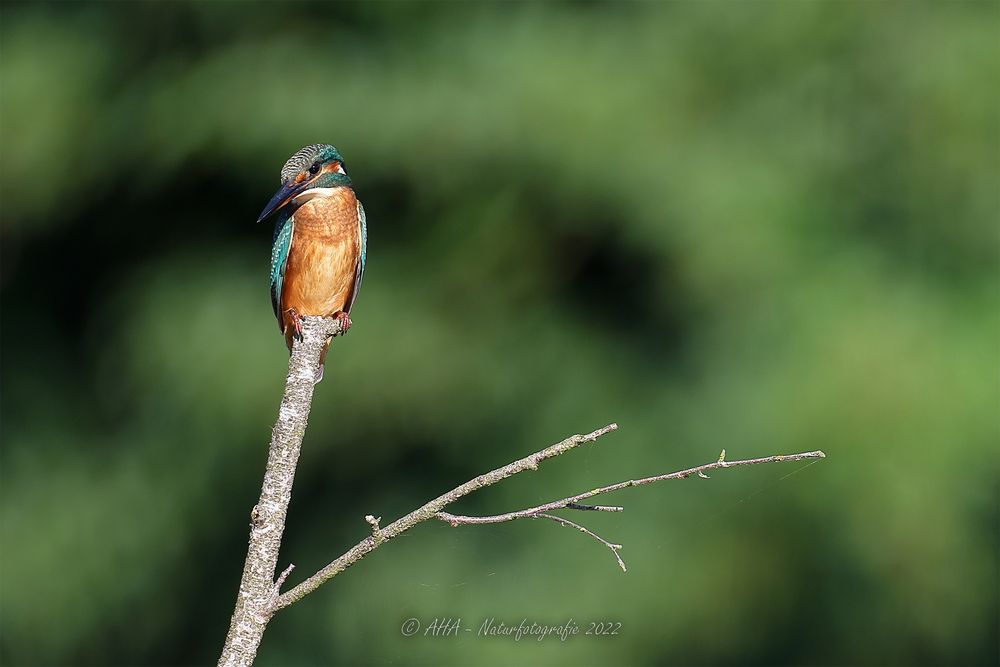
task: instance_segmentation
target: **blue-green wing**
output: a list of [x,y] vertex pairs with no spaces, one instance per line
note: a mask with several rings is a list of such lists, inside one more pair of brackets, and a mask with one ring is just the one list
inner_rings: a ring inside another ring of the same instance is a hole
[[355,274],[353,286],[350,298],[348,303],[347,312],[350,313],[361,287],[365,267],[366,255],[367,234],[366,217],[363,206],[359,200],[357,205],[359,230],[360,234],[360,251],[358,263],[355,269]]
[[294,227],[292,214],[288,213],[280,213],[275,225],[272,249],[270,273],[270,286],[272,306],[280,328],[282,324],[280,314],[281,310],[280,301],[285,270],[289,253],[291,246]]

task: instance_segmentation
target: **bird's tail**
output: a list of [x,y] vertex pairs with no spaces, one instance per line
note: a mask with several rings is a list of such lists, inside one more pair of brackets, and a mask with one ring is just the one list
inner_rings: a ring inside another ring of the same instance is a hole
[[322,381],[324,375],[325,361],[330,346],[331,340],[328,339],[321,351],[319,363],[318,367],[316,371],[316,376],[314,384],[317,384]]

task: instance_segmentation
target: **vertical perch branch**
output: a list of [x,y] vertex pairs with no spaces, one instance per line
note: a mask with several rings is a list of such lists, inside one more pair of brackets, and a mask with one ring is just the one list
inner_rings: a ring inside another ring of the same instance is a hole
[[270,447],[259,501],[251,513],[252,522],[248,551],[231,624],[219,662],[220,667],[245,667],[252,665],[266,626],[274,612],[274,603],[278,594],[275,576],[280,545],[297,464],[313,398],[315,374],[322,346],[329,337],[341,331],[336,320],[307,317],[303,319],[302,340],[295,343],[290,357],[284,393],[271,437]]

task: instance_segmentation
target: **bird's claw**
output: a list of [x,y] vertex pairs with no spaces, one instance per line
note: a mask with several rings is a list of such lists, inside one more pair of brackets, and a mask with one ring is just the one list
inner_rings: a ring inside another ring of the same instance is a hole
[[[288,310],[288,318],[293,329],[293,337],[300,341],[303,339],[302,318],[294,307]],[[346,333],[352,325],[352,321],[347,313],[343,311],[339,311],[332,316],[338,323],[340,330],[338,335],[342,335]]]
[[302,326],[302,319],[298,312],[293,308],[288,310],[289,318],[292,324],[294,330],[293,337],[300,341],[303,339]]
[[338,323],[340,327],[339,335],[344,335],[352,325],[352,322],[348,314],[344,311],[339,311],[332,316]]

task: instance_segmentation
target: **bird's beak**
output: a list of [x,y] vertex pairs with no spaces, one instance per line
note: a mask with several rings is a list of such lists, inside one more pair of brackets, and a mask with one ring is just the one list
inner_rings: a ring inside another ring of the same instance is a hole
[[306,180],[299,182],[290,181],[283,184],[268,203],[258,218],[258,223],[269,217],[283,207],[296,196],[310,187],[312,181]]

